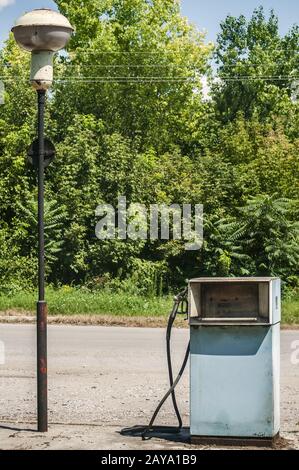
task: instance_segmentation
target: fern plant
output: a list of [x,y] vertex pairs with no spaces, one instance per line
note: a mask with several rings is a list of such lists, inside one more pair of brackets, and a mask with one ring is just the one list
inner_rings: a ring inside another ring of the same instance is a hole
[[[66,217],[66,210],[64,206],[59,206],[56,200],[51,200],[49,201],[45,201],[44,208],[45,236],[45,248],[46,270],[47,274],[48,274],[52,265],[57,259],[59,254],[62,250],[64,244],[62,235],[63,229],[63,224]],[[30,198],[25,206],[19,202],[18,207],[21,214],[21,229],[26,231],[26,246],[23,246],[25,252],[29,253],[33,256],[37,256],[38,248],[38,241],[37,237],[38,225],[38,204],[36,199]]]
[[224,240],[223,244],[230,254],[231,258],[240,261],[239,267],[241,274],[270,275],[280,275],[286,279],[291,276],[298,275],[299,257],[299,224],[296,219],[297,201],[281,198],[276,199],[274,195],[258,195],[249,199],[244,207],[238,209],[239,217],[229,218],[219,221],[218,228]]

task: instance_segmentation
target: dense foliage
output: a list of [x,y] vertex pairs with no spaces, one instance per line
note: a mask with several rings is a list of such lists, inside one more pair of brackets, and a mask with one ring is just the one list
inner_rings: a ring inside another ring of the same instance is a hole
[[[47,102],[47,135],[56,145],[57,159],[46,171],[47,277],[52,284],[81,284],[94,288],[107,285],[137,293],[160,293],[182,284],[186,278],[196,275],[279,275],[291,286],[297,286],[299,253],[298,246],[299,106],[296,98],[299,75],[299,27],[293,27],[286,36],[280,37],[277,18],[272,11],[268,19],[262,8],[255,10],[251,19],[228,17],[223,21],[216,45],[206,44],[204,36],[181,15],[177,0],[56,0],[57,5],[77,29],[65,55],[56,57],[56,82]],[[28,83],[30,56],[25,52],[21,52],[10,36],[0,54],[0,75],[5,84],[5,104],[0,106],[0,250],[0,288],[5,291],[34,286],[36,273],[36,173],[26,162],[26,151],[36,132],[36,98]],[[96,207],[103,202],[115,205],[120,194],[126,196],[128,203],[203,203],[205,215],[203,248],[199,251],[185,251],[182,241],[109,240],[100,241],[95,237]],[[209,77],[211,89],[210,99],[204,97],[201,78]]]

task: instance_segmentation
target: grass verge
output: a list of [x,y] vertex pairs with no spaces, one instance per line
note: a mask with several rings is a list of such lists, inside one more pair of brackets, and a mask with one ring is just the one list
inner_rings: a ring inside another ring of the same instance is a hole
[[[64,287],[59,289],[47,288],[47,296],[49,315],[57,317],[52,319],[53,323],[95,324],[113,324],[133,326],[163,326],[172,305],[172,296],[156,297],[145,297],[124,293],[113,293],[105,290],[94,292],[68,287]],[[0,303],[1,321],[4,321],[5,315],[19,317],[23,314],[29,316],[35,312],[36,292],[19,292],[12,295],[0,294]],[[283,301],[282,310],[282,323],[286,325],[299,325],[299,295]]]
[[[125,293],[114,293],[104,290],[92,292],[82,289],[77,289],[68,287],[58,289],[48,288],[46,294],[49,312],[53,315],[81,315],[88,314],[97,315],[101,314],[119,316],[146,316],[163,316],[167,315],[171,308],[172,300],[171,296],[149,298]],[[34,312],[36,303],[36,292],[19,292],[12,295],[8,295],[0,294],[0,311],[12,310],[30,312]]]
[[297,295],[289,299],[284,300],[282,304],[282,322],[285,324],[299,324],[299,296],[297,293]]

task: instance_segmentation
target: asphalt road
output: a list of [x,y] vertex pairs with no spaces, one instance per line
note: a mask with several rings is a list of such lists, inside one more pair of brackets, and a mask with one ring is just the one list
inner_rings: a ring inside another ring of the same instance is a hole
[[[49,375],[49,434],[36,433],[35,329],[33,325],[0,325],[0,352],[5,347],[5,361],[0,362],[0,449],[7,449],[150,449],[176,449],[189,447],[185,440],[188,435],[188,429],[178,441],[173,438],[163,439],[161,435],[143,443],[139,436],[121,435],[120,431],[124,428],[147,424],[152,412],[168,386],[167,368],[165,354],[165,331],[160,329],[78,326],[49,326],[49,341],[48,361]],[[281,402],[282,436],[289,441],[288,448],[299,448],[299,364],[292,364],[292,352],[294,357],[294,341],[299,341],[299,331],[282,331],[281,358]],[[189,424],[188,374],[187,370],[178,388],[177,396],[185,427]],[[174,330],[173,336],[175,368],[180,366],[188,340],[188,330]],[[170,403],[160,413],[158,423],[171,425],[176,423]]]

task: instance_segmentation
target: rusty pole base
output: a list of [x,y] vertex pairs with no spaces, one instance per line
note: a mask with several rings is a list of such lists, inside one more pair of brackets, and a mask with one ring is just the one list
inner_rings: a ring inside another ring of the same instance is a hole
[[37,304],[37,409],[38,431],[41,432],[48,432],[48,424],[47,385],[47,303],[44,301],[38,301]]
[[277,436],[267,438],[265,437],[257,438],[259,437],[231,437],[195,436],[191,436],[191,444],[196,445],[208,445],[220,447],[251,447],[273,447],[279,438],[279,434],[275,435]]

